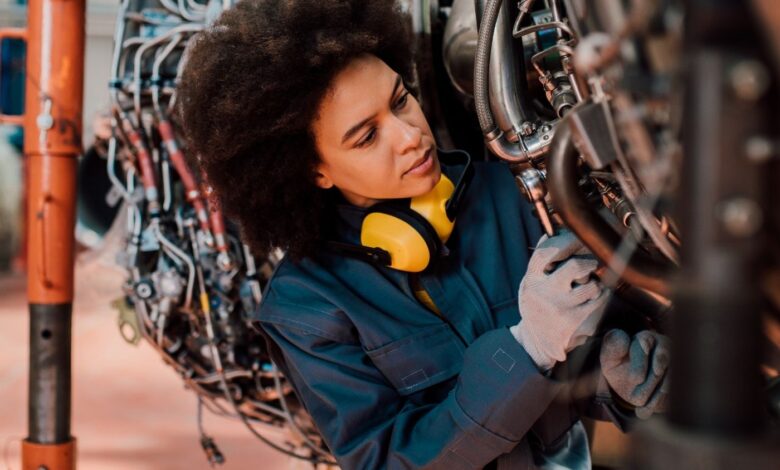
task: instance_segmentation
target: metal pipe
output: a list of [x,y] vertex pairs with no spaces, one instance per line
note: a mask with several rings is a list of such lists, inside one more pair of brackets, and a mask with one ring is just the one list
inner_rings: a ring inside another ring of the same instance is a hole
[[181,41],[183,35],[178,34],[171,39],[171,40],[156,57],[153,64],[151,80],[151,85],[153,104],[154,109],[157,113],[161,113],[162,109],[160,105],[159,98],[161,85],[160,69],[162,64]]
[[194,11],[199,11],[197,12],[205,11],[207,7],[207,5],[196,2],[198,1],[192,0],[187,0],[187,4],[190,9]]
[[162,210],[166,213],[170,211],[172,200],[172,189],[170,169],[170,163],[167,154],[163,153],[161,161],[161,176],[163,188],[163,199]]
[[141,72],[143,55],[149,50],[157,45],[167,41],[174,37],[177,37],[184,33],[191,32],[197,32],[202,30],[204,26],[197,24],[185,24],[173,28],[161,35],[150,40],[146,40],[135,52],[133,64],[134,90],[134,97],[133,102],[139,125],[141,122],[141,97],[142,87]]
[[246,276],[247,280],[250,284],[250,289],[256,305],[259,305],[262,299],[262,288],[258,279],[257,270],[255,259],[246,243],[242,243],[242,248],[246,269]]
[[169,255],[173,254],[173,257],[177,257],[183,261],[187,265],[188,271],[188,278],[185,296],[185,301],[182,307],[186,310],[191,307],[196,274],[194,262],[190,256],[169,240],[163,235],[159,227],[159,221],[155,220],[152,223],[153,233],[163,247],[170,251]]
[[[210,244],[213,236],[210,226],[209,214],[195,178],[186,162],[184,155],[177,143],[172,124],[165,117],[161,110],[160,113],[159,131],[172,163],[178,174],[185,188],[185,196],[188,202],[192,204],[202,232],[203,232]],[[214,229],[221,228],[215,226]]]
[[556,210],[564,222],[585,244],[597,257],[609,267],[616,262],[625,263],[619,271],[614,273],[633,285],[661,295],[668,296],[668,287],[666,279],[669,267],[652,258],[643,251],[637,250],[626,259],[616,256],[621,245],[621,237],[590,205],[578,187],[579,178],[577,173],[578,153],[574,145],[568,119],[564,118],[558,127],[547,162],[547,177],[550,194]]
[[56,304],[30,305],[30,324],[29,425],[29,439],[39,443],[64,443],[70,441],[70,427],[71,407],[70,401],[61,401],[61,397],[69,397],[71,387],[71,303]]
[[125,117],[122,121],[123,129],[136,153],[138,165],[144,190],[144,194],[148,204],[148,210],[153,217],[159,216],[160,206],[153,159],[148,149],[143,135],[139,129],[134,128],[129,118]]
[[124,19],[128,9],[129,0],[122,0],[117,13],[114,37],[114,47],[110,72],[110,92],[112,97],[112,101],[116,101],[114,95],[119,84],[117,83],[120,64],[120,58],[123,45],[123,38],[125,33],[126,23]]
[[473,96],[474,91],[473,80],[474,61],[477,39],[477,25],[473,0],[454,0],[445,27],[444,35],[442,40],[443,58],[445,70],[451,82],[458,92],[467,96]]
[[[494,37],[495,27],[500,15],[502,0],[487,0],[481,16],[474,70],[474,94],[478,120],[485,139],[486,146],[496,155],[503,160],[513,163],[526,163],[547,153],[551,140],[551,135],[541,136],[535,135],[530,139],[521,139],[517,142],[511,142],[506,134],[496,123],[490,104],[490,79],[491,49]],[[516,98],[510,98],[512,102],[516,102]],[[531,108],[523,107],[524,111]],[[513,61],[512,56],[507,59]],[[515,62],[518,67],[520,62]],[[514,88],[515,93],[519,88]]]
[[199,14],[195,14],[190,12],[186,4],[185,5],[185,0],[178,0],[179,14],[186,20],[192,22],[200,22],[204,21],[205,17],[205,11]]
[[206,199],[208,207],[209,219],[216,247],[218,252],[217,259],[217,266],[224,271],[229,271],[235,267],[234,263],[230,255],[229,251],[226,226],[224,217],[220,202],[211,193],[211,188],[209,185],[206,190]]
[[[500,8],[494,29],[494,35],[492,41],[488,80],[490,108],[499,128],[503,131],[510,142],[519,142],[523,125],[528,119],[524,111],[531,108],[521,98],[522,94],[517,91],[527,89],[526,76],[522,50],[518,50],[511,34],[511,6],[510,2],[503,2]],[[477,0],[477,8],[481,11],[485,7],[484,0]]]
[[27,182],[28,260],[27,293],[30,316],[30,366],[28,400],[28,436],[22,443],[22,465],[23,469],[54,468],[68,470],[75,467],[75,440],[71,435],[70,419],[71,387],[70,327],[74,285],[73,278],[77,156],[81,153],[85,23],[85,0],[30,0],[28,8],[28,34],[25,93],[25,134],[24,151],[28,165]]

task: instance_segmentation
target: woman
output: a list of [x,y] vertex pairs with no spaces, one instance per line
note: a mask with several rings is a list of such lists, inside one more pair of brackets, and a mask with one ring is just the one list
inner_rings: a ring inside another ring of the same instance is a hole
[[[598,264],[569,233],[539,241],[541,232],[528,206],[520,198],[509,171],[499,163],[474,164],[474,176],[459,205],[453,231],[441,237],[443,248],[431,253],[431,264],[420,272],[405,272],[369,256],[350,256],[348,247],[360,247],[367,215],[387,202],[408,212],[410,201],[435,193],[443,173],[456,182],[465,166],[440,163],[458,154],[437,149],[431,130],[414,96],[409,23],[392,1],[241,1],[201,35],[191,51],[180,88],[181,114],[190,145],[229,214],[240,223],[244,238],[257,253],[279,245],[288,253],[270,281],[257,316],[287,375],[342,468],[589,468],[587,441],[578,415],[583,411],[623,423],[633,414],[647,415],[664,406],[665,343],[648,331],[630,339],[623,331],[610,332],[601,350],[602,375],[596,395],[575,401],[564,383],[549,378],[549,371],[595,332],[608,296],[591,274]],[[622,398],[620,408],[613,403],[613,395]]]

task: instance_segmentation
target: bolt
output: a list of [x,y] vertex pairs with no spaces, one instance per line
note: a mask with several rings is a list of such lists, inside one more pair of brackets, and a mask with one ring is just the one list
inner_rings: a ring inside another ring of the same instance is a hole
[[36,119],[36,124],[39,130],[48,130],[52,128],[54,124],[54,118],[49,114],[39,114]]
[[221,252],[217,255],[217,264],[220,269],[226,272],[233,269],[234,265],[230,257],[227,253]]
[[761,226],[763,221],[762,211],[758,204],[751,199],[743,197],[737,197],[725,201],[720,204],[719,216],[725,230],[731,235],[737,237],[747,237],[756,233]]
[[763,64],[755,60],[745,60],[740,62],[731,70],[730,75],[731,84],[737,96],[742,99],[748,101],[756,101],[766,92],[769,86],[769,76],[767,71]]
[[528,136],[532,135],[534,131],[534,127],[532,123],[526,121],[521,124],[521,134],[524,136]]
[[138,296],[145,299],[151,296],[153,292],[152,292],[151,286],[147,284],[142,283],[137,286],[136,291]]
[[774,143],[765,137],[761,136],[755,136],[748,139],[746,143],[745,150],[746,155],[751,162],[759,164],[764,163],[768,161],[777,155],[777,149]]

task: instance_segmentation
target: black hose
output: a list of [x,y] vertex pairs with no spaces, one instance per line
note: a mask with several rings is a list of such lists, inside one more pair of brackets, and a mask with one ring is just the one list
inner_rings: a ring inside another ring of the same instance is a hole
[[[621,235],[613,229],[610,225],[588,202],[578,186],[579,177],[577,171],[578,153],[572,139],[568,119],[564,118],[557,127],[548,158],[547,177],[549,190],[554,206],[564,222],[602,262],[609,266],[621,242]],[[641,249],[636,249],[625,264],[625,269],[618,274],[628,283],[661,295],[668,296],[668,285],[666,279],[670,266],[653,258]]]

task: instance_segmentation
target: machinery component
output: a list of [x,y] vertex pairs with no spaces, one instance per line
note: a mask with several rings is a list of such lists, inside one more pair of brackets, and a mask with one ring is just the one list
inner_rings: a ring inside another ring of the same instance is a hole
[[127,304],[127,300],[124,296],[114,300],[111,304],[112,307],[117,310],[118,316],[118,325],[121,336],[130,344],[135,345],[139,343],[142,337],[142,336],[135,312],[132,306]]
[[[199,396],[198,418],[202,447],[210,464],[222,463],[225,459],[211,436],[202,429],[201,416],[202,406],[215,413],[240,419],[257,438],[283,453],[315,463],[332,463],[332,458],[286,380],[278,372],[259,332],[251,324],[250,313],[258,307],[264,286],[281,257],[276,251],[256,257],[239,239],[202,177],[193,172],[186,158],[186,148],[180,147],[176,119],[170,111],[188,43],[230,2],[213,1],[123,0],[118,14],[110,86],[112,101],[112,135],[106,148],[106,170],[113,190],[126,205],[125,246],[117,261],[127,269],[126,296],[116,302],[121,334],[133,344],[143,337]],[[258,429],[262,426],[288,429],[291,433],[289,441],[281,445],[270,441]]]
[[[777,134],[769,124],[776,121],[778,81],[776,6],[764,1],[751,2],[700,0],[685,2],[686,31],[683,36],[682,1],[644,1],[520,0],[515,7],[504,0],[477,2],[479,30],[474,69],[474,99],[486,146],[498,157],[511,163],[520,190],[535,207],[546,232],[551,233],[558,221],[576,233],[608,269],[601,278],[656,325],[674,324],[672,405],[668,420],[649,427],[638,443],[632,468],[772,468],[777,465],[777,439],[767,431],[767,410],[777,413],[777,369],[767,366],[760,318],[763,296],[777,298],[777,288],[763,288],[777,264],[777,190]],[[512,98],[495,101],[494,84],[502,75],[516,73]],[[680,80],[684,52],[688,52],[685,102],[673,86]],[[547,125],[555,131],[551,144],[537,146],[536,131]],[[534,116],[518,131],[503,118],[510,115]],[[680,261],[680,250],[685,256],[681,275],[673,290],[668,279]],[[511,31],[516,43],[500,43],[507,36],[506,12],[515,17]],[[674,218],[668,213],[674,192],[680,207]],[[492,60],[502,56],[503,69],[495,73]],[[675,296],[675,314],[669,315],[671,295]],[[520,47],[518,54],[507,54],[507,49]],[[765,383],[761,381],[760,365],[764,365]],[[682,160],[682,178],[675,174]]]
[[[512,70],[521,68],[522,61],[515,60],[516,55],[511,52],[512,43],[505,41],[508,22],[499,22],[499,17],[506,18],[508,7],[502,9],[502,0],[486,0],[480,25],[474,69],[474,95],[477,114],[487,147],[500,158],[513,163],[528,163],[537,158],[541,157],[547,152],[551,140],[549,135],[539,137],[534,133],[521,139],[517,139],[518,131],[528,134],[532,126],[522,124],[527,121],[523,114],[514,120],[519,122],[516,129],[502,128],[495,118],[493,108],[490,104],[491,88],[495,97],[503,88],[512,98],[495,103],[503,115],[509,116],[507,109],[521,110],[526,109],[517,103],[516,96],[517,84],[511,88],[494,78],[491,85],[491,50],[495,47],[497,60],[506,67],[508,76],[525,77],[525,73],[513,74]],[[498,42],[494,45],[494,35],[497,23],[505,27],[496,37]],[[492,76],[496,78],[496,72]]]
[[456,90],[463,96],[473,96],[473,71],[477,40],[477,24],[474,12],[474,2],[469,0],[454,0],[445,29],[443,40],[443,54],[444,66],[448,77]]
[[544,172],[532,167],[528,167],[515,176],[516,181],[521,191],[533,205],[545,231],[548,236],[553,236],[555,232],[552,219],[546,204],[547,189],[545,182],[546,177]]
[[[615,2],[603,2],[594,14],[578,16],[572,2],[533,0],[519,2],[516,9],[503,0],[488,0],[477,5],[477,16],[481,16],[474,70],[474,95],[477,112],[487,147],[500,158],[511,163],[522,192],[535,207],[546,233],[553,233],[556,219],[573,229],[604,263],[614,269],[608,283],[617,286],[619,278],[660,295],[668,291],[665,278],[669,266],[678,262],[677,246],[679,241],[670,217],[655,215],[669,184],[670,161],[679,147],[671,131],[670,98],[666,84],[672,71],[649,69],[633,52],[624,58],[617,46],[651,20],[638,16],[641,11],[652,18],[656,10],[648,6],[626,12]],[[501,74],[524,78],[501,82],[502,93],[514,95],[512,99],[495,99]],[[624,83],[643,85],[632,94],[643,100],[638,104],[624,90]],[[523,125],[508,125],[503,116],[523,115]],[[497,75],[492,66],[494,58],[502,64]],[[675,38],[676,29],[661,33]],[[641,76],[651,83],[644,85],[637,80]],[[505,15],[514,15],[514,21],[504,21]],[[606,46],[617,48],[614,52],[603,50]],[[598,171],[600,179],[589,175]],[[617,232],[612,219],[618,220]],[[604,220],[603,213],[612,214]]]
[[[762,381],[760,365],[765,352],[762,337],[762,312],[766,307],[761,289],[768,271],[777,268],[777,219],[767,215],[777,212],[775,196],[780,174],[777,167],[761,163],[746,164],[744,147],[754,135],[778,134],[772,123],[777,122],[777,100],[768,98],[770,91],[776,97],[780,76],[775,72],[769,80],[770,49],[754,46],[762,40],[756,24],[764,21],[752,15],[745,2],[699,0],[687,2],[686,56],[687,70],[683,169],[678,200],[685,262],[674,295],[677,308],[672,320],[674,330],[686,333],[674,336],[669,416],[642,431],[635,444],[633,468],[659,469],[671,466],[686,468],[776,468],[780,454],[776,430],[770,427],[771,410],[777,411],[777,380]],[[751,78],[752,85],[745,85],[743,73],[768,76],[765,86]]]
[[668,294],[665,278],[669,271],[667,265],[660,263],[641,250],[634,250],[630,257],[621,256],[620,250],[624,239],[598,213],[582,194],[578,184],[580,178],[577,176],[578,154],[572,140],[568,122],[559,127],[554,147],[548,162],[549,170],[550,189],[558,213],[570,229],[576,233],[598,258],[605,262],[612,272],[621,276],[629,283],[662,295]]
[[225,458],[217,446],[212,438],[205,435],[201,439],[201,445],[206,455],[207,459],[212,466],[216,464],[221,464],[225,462]]

